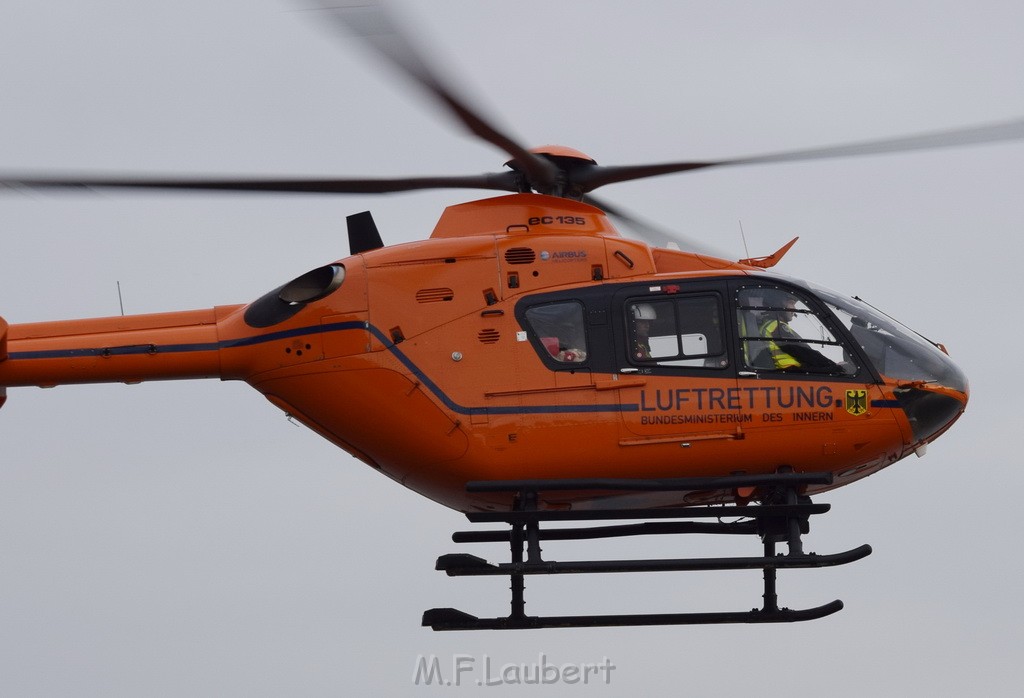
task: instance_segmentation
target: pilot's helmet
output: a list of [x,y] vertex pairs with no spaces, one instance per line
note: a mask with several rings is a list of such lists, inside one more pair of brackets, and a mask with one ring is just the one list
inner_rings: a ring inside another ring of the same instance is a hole
[[655,320],[657,317],[653,306],[646,303],[641,303],[632,306],[633,320]]

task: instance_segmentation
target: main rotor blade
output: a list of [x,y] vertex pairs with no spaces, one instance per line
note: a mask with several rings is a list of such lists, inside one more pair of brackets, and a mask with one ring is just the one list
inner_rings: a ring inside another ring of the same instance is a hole
[[91,189],[95,188],[226,191],[231,192],[263,192],[329,194],[365,194],[390,193],[426,189],[450,188],[455,189],[485,189],[518,192],[517,176],[512,172],[472,176],[448,176],[383,179],[312,179],[298,178],[290,179],[250,178],[182,178],[137,176],[133,175],[104,177],[76,176],[72,175],[39,177],[0,174],[0,187],[35,189]]
[[439,71],[428,64],[426,58],[400,30],[381,4],[372,0],[356,4],[330,4],[326,2],[312,2],[313,8],[321,10],[319,15],[350,35],[354,34],[447,106],[471,133],[501,149],[511,157],[517,168],[526,175],[531,185],[539,191],[549,192],[556,189],[558,170],[552,163],[532,153],[496,127],[490,120],[485,118],[480,109],[472,107],[466,99],[458,95],[451,85],[442,79]]
[[729,255],[723,252],[687,236],[665,229],[611,204],[604,200],[588,195],[583,197],[583,201],[602,210],[608,215],[618,220],[637,237],[652,246],[672,249],[673,245],[680,250],[723,259],[732,259]]
[[581,172],[573,180],[582,192],[587,192],[608,184],[704,168],[741,165],[806,161],[820,159],[891,153],[1000,142],[1024,138],[1024,118],[1011,121],[970,128],[950,130],[919,135],[792,151],[714,161],[692,161],[647,165],[596,167]]

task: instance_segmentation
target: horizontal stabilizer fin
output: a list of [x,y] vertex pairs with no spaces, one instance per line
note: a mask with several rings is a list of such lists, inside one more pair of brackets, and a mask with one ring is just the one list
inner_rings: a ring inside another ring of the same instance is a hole
[[774,253],[765,257],[750,258],[739,260],[740,264],[768,269],[775,266],[797,241],[800,237],[795,237]]

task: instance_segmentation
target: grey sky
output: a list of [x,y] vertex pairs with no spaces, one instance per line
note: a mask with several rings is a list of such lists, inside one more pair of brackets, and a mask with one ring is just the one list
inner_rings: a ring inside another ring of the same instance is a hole
[[[423,609],[452,605],[483,616],[506,613],[506,580],[447,579],[432,567],[465,519],[396,485],[286,418],[246,385],[216,381],[10,390],[0,424],[0,692],[12,696],[433,695],[462,689],[412,685],[418,655],[491,657],[493,664],[535,662],[542,651],[556,664],[613,661],[612,685],[562,686],[547,693],[706,695],[713,690],[766,695],[1016,695],[1024,624],[1016,501],[1024,480],[1016,437],[1021,428],[1017,265],[1024,254],[1024,143],[696,173],[608,187],[603,197],[646,218],[744,257],[739,222],[754,256],[802,236],[778,270],[862,297],[949,348],[972,382],[969,413],[927,453],[823,498],[834,506],[805,539],[808,548],[824,554],[871,542],[876,553],[846,568],[780,574],[780,602],[800,608],[842,598],[847,609],[828,619],[794,626],[618,629],[440,634],[418,627]],[[561,142],[606,164],[746,155],[982,124],[1024,116],[1024,5],[1007,2],[538,2],[405,1],[400,4],[409,25],[496,118],[529,145]],[[0,1],[0,170],[339,175],[471,174],[498,169],[504,154],[468,137],[404,80],[355,45],[328,34],[285,1]],[[128,313],[155,312],[245,302],[311,268],[347,255],[343,216],[370,208],[388,243],[426,237],[444,206],[478,197],[471,191],[364,197],[0,194],[0,314],[12,322],[117,314],[119,280]],[[529,580],[527,606],[535,613],[744,610],[761,604],[757,572]],[[632,541],[603,548],[551,546],[556,556],[671,554],[664,541]],[[729,552],[711,543],[685,541],[684,554]],[[523,687],[487,687],[496,696]],[[499,560],[502,550],[473,550]]]

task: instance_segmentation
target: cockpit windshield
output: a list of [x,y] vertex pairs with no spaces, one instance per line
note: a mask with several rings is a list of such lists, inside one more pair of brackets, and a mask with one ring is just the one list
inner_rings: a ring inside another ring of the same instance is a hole
[[963,392],[967,391],[967,381],[965,375],[938,347],[903,325],[858,299],[845,297],[833,291],[814,285],[812,289],[849,331],[880,374],[888,378],[913,382],[920,381],[937,384]]

